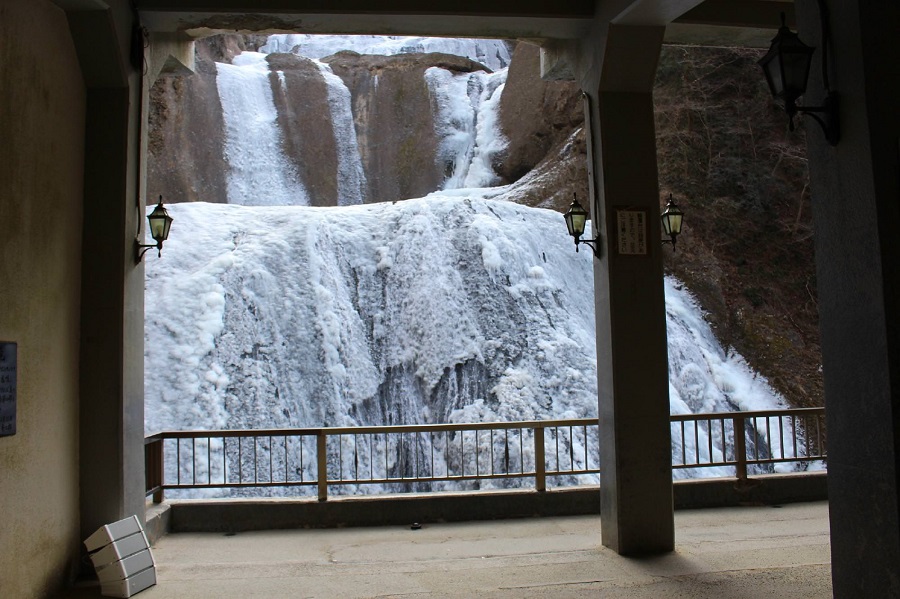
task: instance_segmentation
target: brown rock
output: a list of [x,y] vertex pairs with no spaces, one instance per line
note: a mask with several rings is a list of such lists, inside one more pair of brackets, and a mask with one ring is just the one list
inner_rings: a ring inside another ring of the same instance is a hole
[[434,124],[434,107],[424,76],[426,69],[436,66],[457,72],[470,72],[487,69],[481,65],[465,58],[442,54],[414,54],[391,56],[362,56],[353,52],[341,52],[324,60],[350,89],[361,157],[368,184],[368,202],[394,201],[423,196],[439,188],[444,179],[443,166],[437,163],[437,140]]
[[538,47],[525,43],[519,43],[514,52],[501,102],[500,123],[502,132],[510,142],[495,168],[502,178],[510,182],[517,182],[527,176],[528,186],[516,186],[520,193],[513,199],[522,204],[565,210],[571,202],[573,191],[581,198],[587,198],[587,155],[583,127],[584,121],[580,88],[575,82],[545,81],[540,80],[540,55]]
[[[336,206],[338,202],[338,172],[337,149],[329,102],[327,85],[318,67],[311,60],[291,54],[271,54],[266,58],[272,70],[270,77],[284,153],[295,167],[309,194],[311,204],[317,206]],[[283,85],[279,73],[283,74],[284,81]]]

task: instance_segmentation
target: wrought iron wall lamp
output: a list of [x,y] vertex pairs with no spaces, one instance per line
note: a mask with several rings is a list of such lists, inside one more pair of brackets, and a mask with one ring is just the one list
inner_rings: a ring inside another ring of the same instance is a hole
[[158,204],[147,218],[149,222],[149,228],[151,236],[157,242],[154,244],[141,244],[139,239],[135,239],[135,260],[137,264],[142,260],[143,256],[149,249],[154,248],[158,249],[158,257],[161,257],[161,251],[163,242],[167,240],[173,219],[167,212],[162,202],[162,196],[160,196]]
[[675,202],[670,192],[665,210],[661,215],[661,220],[663,232],[670,237],[667,239],[663,239],[661,243],[672,243],[673,252],[676,251],[676,241],[677,237],[681,232],[684,213],[680,209]]
[[830,40],[827,7],[824,0],[817,0],[820,17],[822,52],[822,77],[825,94],[823,106],[799,106],[796,101],[805,94],[814,47],[808,46],[800,40],[798,34],[791,31],[785,24],[785,13],[781,13],[782,24],[767,53],[758,63],[763,71],[773,97],[784,100],[784,107],[789,117],[789,130],[794,131],[794,117],[798,112],[810,116],[821,126],[827,140],[832,146],[836,145],[840,138],[839,107],[838,94],[829,88],[828,47]]
[[573,201],[567,212],[563,215],[568,229],[568,233],[574,238],[577,253],[579,249],[579,244],[584,243],[588,245],[592,248],[596,258],[600,259],[599,244],[600,239],[598,235],[594,240],[582,240],[581,237],[584,233],[585,227],[589,216],[587,212],[577,201],[577,194],[573,194]]

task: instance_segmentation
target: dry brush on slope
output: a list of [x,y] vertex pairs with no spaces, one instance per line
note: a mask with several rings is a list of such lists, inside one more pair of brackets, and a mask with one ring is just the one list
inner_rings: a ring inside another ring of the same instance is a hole
[[813,244],[812,211],[802,126],[794,133],[788,132],[786,115],[773,103],[756,62],[762,54],[756,50],[669,46],[662,53],[655,90],[657,141],[661,196],[671,193],[685,209],[686,230],[676,253],[667,255],[667,268],[685,282],[699,300],[724,347],[734,347],[795,406],[822,406],[823,396]]

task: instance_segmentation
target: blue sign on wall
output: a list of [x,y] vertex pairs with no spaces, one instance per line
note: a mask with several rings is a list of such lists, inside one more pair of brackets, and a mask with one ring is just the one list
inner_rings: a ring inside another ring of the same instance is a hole
[[16,434],[16,405],[17,383],[17,343],[0,342],[0,436],[7,436]]

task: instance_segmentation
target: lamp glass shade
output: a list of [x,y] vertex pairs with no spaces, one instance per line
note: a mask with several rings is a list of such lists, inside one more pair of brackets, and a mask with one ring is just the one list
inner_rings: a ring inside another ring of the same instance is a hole
[[681,233],[683,217],[683,211],[681,211],[670,196],[665,210],[661,215],[661,220],[663,231],[665,234],[671,237],[679,235]]
[[569,234],[577,239],[583,235],[588,218],[588,214],[575,199],[572,204],[564,215]]
[[805,93],[814,48],[807,45],[800,40],[798,35],[783,25],[772,42],[768,52],[758,63],[764,72],[773,97],[787,100],[792,102]]
[[173,219],[168,214],[161,201],[148,216],[151,237],[158,243],[167,240]]

